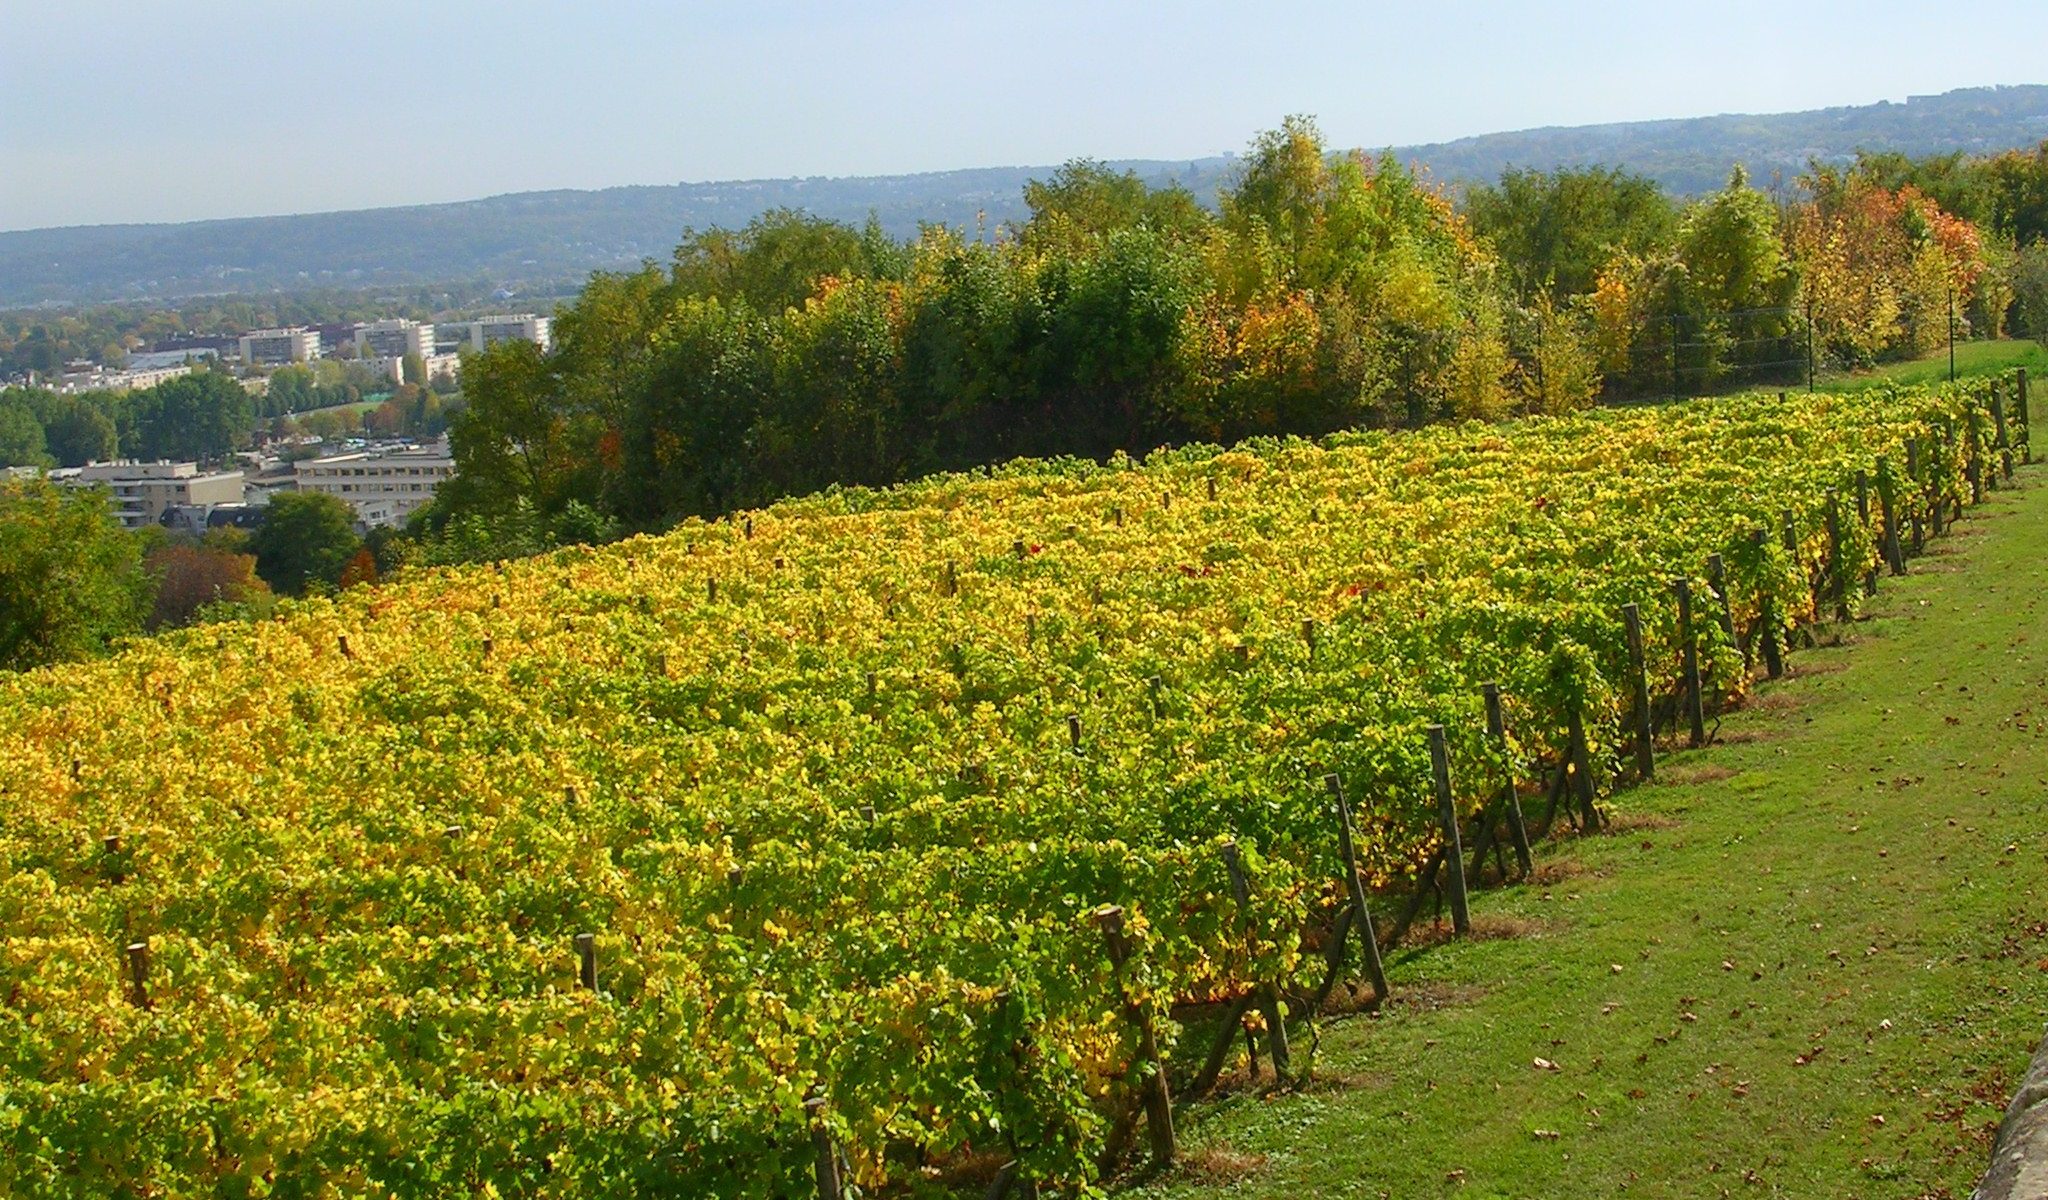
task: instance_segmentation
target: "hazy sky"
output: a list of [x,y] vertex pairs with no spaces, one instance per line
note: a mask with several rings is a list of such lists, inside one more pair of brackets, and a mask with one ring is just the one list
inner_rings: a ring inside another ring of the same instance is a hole
[[1979,0],[1964,11],[1953,4],[1837,3],[1428,3],[1271,2],[1262,4],[1081,2],[629,3],[604,0],[265,0],[0,0],[0,229],[314,211],[462,199],[516,190],[773,176],[895,173],[972,166],[1056,163],[1075,156],[1189,158],[1233,150],[1290,112],[1315,114],[1334,144],[1378,147],[1535,126],[1865,103],[1980,84],[2048,82],[2048,10],[2040,0]]

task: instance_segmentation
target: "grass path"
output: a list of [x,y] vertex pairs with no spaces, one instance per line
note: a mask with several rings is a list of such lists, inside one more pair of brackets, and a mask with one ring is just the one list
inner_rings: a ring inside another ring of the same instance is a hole
[[1893,582],[1836,644],[1793,654],[1791,676],[1724,721],[1717,746],[1662,758],[1659,782],[1618,798],[1619,832],[1544,848],[1538,883],[1483,893],[1474,904],[1482,939],[1398,952],[1389,960],[1397,999],[1384,1014],[1325,1025],[1317,1055],[1318,1082],[1299,1094],[1265,1095],[1239,1077],[1234,1094],[1188,1107],[1180,1121],[1188,1165],[1140,1190],[1145,1196],[1361,1197],[1964,1197],[1987,1160],[1989,1135],[2048,1018],[2048,529],[2048,467],[2031,467]]
[[[2005,340],[1959,342],[1954,350],[1958,378],[2010,373],[2014,368],[2025,367],[2038,380],[2048,371],[2048,348],[2033,340],[2009,339]],[[1880,381],[1888,381],[1904,386],[1936,383],[1948,379],[1949,359],[1946,348],[1926,357],[1911,361],[1887,364],[1871,371],[1823,377],[1820,382],[1821,391],[1853,391]]]

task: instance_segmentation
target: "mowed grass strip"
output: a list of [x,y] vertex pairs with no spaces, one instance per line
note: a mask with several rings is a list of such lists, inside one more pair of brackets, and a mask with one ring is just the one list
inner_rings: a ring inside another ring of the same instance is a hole
[[1318,1081],[1301,1092],[1271,1094],[1237,1073],[1224,1097],[1183,1109],[1184,1165],[1140,1190],[1171,1197],[1676,1197],[1774,1195],[1865,1198],[1966,1196],[1987,1161],[1990,1137],[2048,1017],[2048,532],[2048,467],[2034,465],[1869,601],[1866,617],[1791,655],[1791,672],[1722,723],[1715,746],[1660,757],[1658,783],[1618,796],[1615,832],[1543,846],[1537,882],[1478,894],[1474,925],[1493,936],[1400,950],[1389,958],[1396,998],[1385,1013],[1327,1023],[1314,1052]]

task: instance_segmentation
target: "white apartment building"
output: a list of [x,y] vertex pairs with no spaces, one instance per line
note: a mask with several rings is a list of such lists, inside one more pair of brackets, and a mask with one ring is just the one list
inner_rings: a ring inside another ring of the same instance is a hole
[[362,357],[402,359],[406,354],[418,354],[423,360],[434,356],[436,349],[436,333],[434,325],[405,319],[387,319],[357,325],[354,334],[354,344]]
[[275,365],[296,362],[307,362],[319,357],[321,352],[321,338],[318,331],[303,326],[253,331],[240,336],[239,343],[240,357],[245,364]]
[[454,475],[453,459],[445,442],[429,446],[385,451],[369,450],[302,461],[295,466],[296,490],[332,494],[350,505],[360,526],[366,529],[396,525],[431,499],[438,486]]
[[106,488],[113,497],[115,510],[125,528],[137,529],[160,523],[165,512],[177,506],[239,504],[244,501],[244,475],[239,471],[201,473],[194,462],[148,462],[118,461],[92,464],[72,470],[51,472],[52,480],[72,486]]
[[488,316],[465,324],[468,334],[466,343],[470,349],[482,350],[499,342],[517,340],[533,342],[544,352],[551,348],[551,318],[529,314]]
[[121,391],[146,389],[190,373],[193,368],[185,365],[175,366],[114,370],[93,366],[78,370],[66,370],[54,390],[64,394],[72,394],[89,391]]

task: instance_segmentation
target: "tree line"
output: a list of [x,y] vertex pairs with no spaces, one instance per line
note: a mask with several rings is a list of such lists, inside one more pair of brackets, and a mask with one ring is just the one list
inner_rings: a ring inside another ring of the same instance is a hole
[[[385,375],[344,359],[282,366],[267,377],[267,390],[256,395],[226,371],[204,368],[149,388],[122,392],[96,391],[65,393],[33,387],[0,388],[0,467],[71,467],[119,458],[219,461],[259,440],[289,441],[306,434],[327,440],[351,436],[434,438],[441,435],[462,403],[458,390],[444,379],[393,385]],[[378,400],[374,406],[354,409],[366,399]]]
[[352,511],[338,498],[323,493],[283,493],[272,498],[262,524],[253,530],[224,525],[197,537],[156,528],[123,529],[103,489],[62,487],[39,479],[0,480],[0,670],[24,669],[107,653],[124,638],[207,621],[249,619],[270,615],[278,596],[302,596],[377,581],[380,552],[388,556],[392,531],[380,531],[367,540],[355,534]]
[[1949,334],[1952,307],[1963,336],[2048,332],[2048,242],[2043,241],[2048,152],[1913,162],[1871,155],[1844,169],[1815,166],[1796,198],[1756,189],[1738,167],[1722,190],[1682,206],[1647,179],[1618,170],[1513,171],[1457,202],[1391,158],[1330,151],[1311,120],[1295,118],[1256,139],[1212,207],[1187,191],[1079,161],[1026,188],[1027,220],[974,235],[932,226],[910,242],[787,209],[767,212],[742,229],[688,232],[667,266],[597,274],[557,316],[554,352],[510,342],[467,361],[464,412],[450,430],[459,473],[423,518],[421,533],[489,544],[480,531],[511,512],[540,527],[648,528],[833,486],[871,486],[1023,456],[1103,456],[1167,444],[1571,410],[1599,399],[1805,373],[1805,352],[1847,368],[1921,353]]

